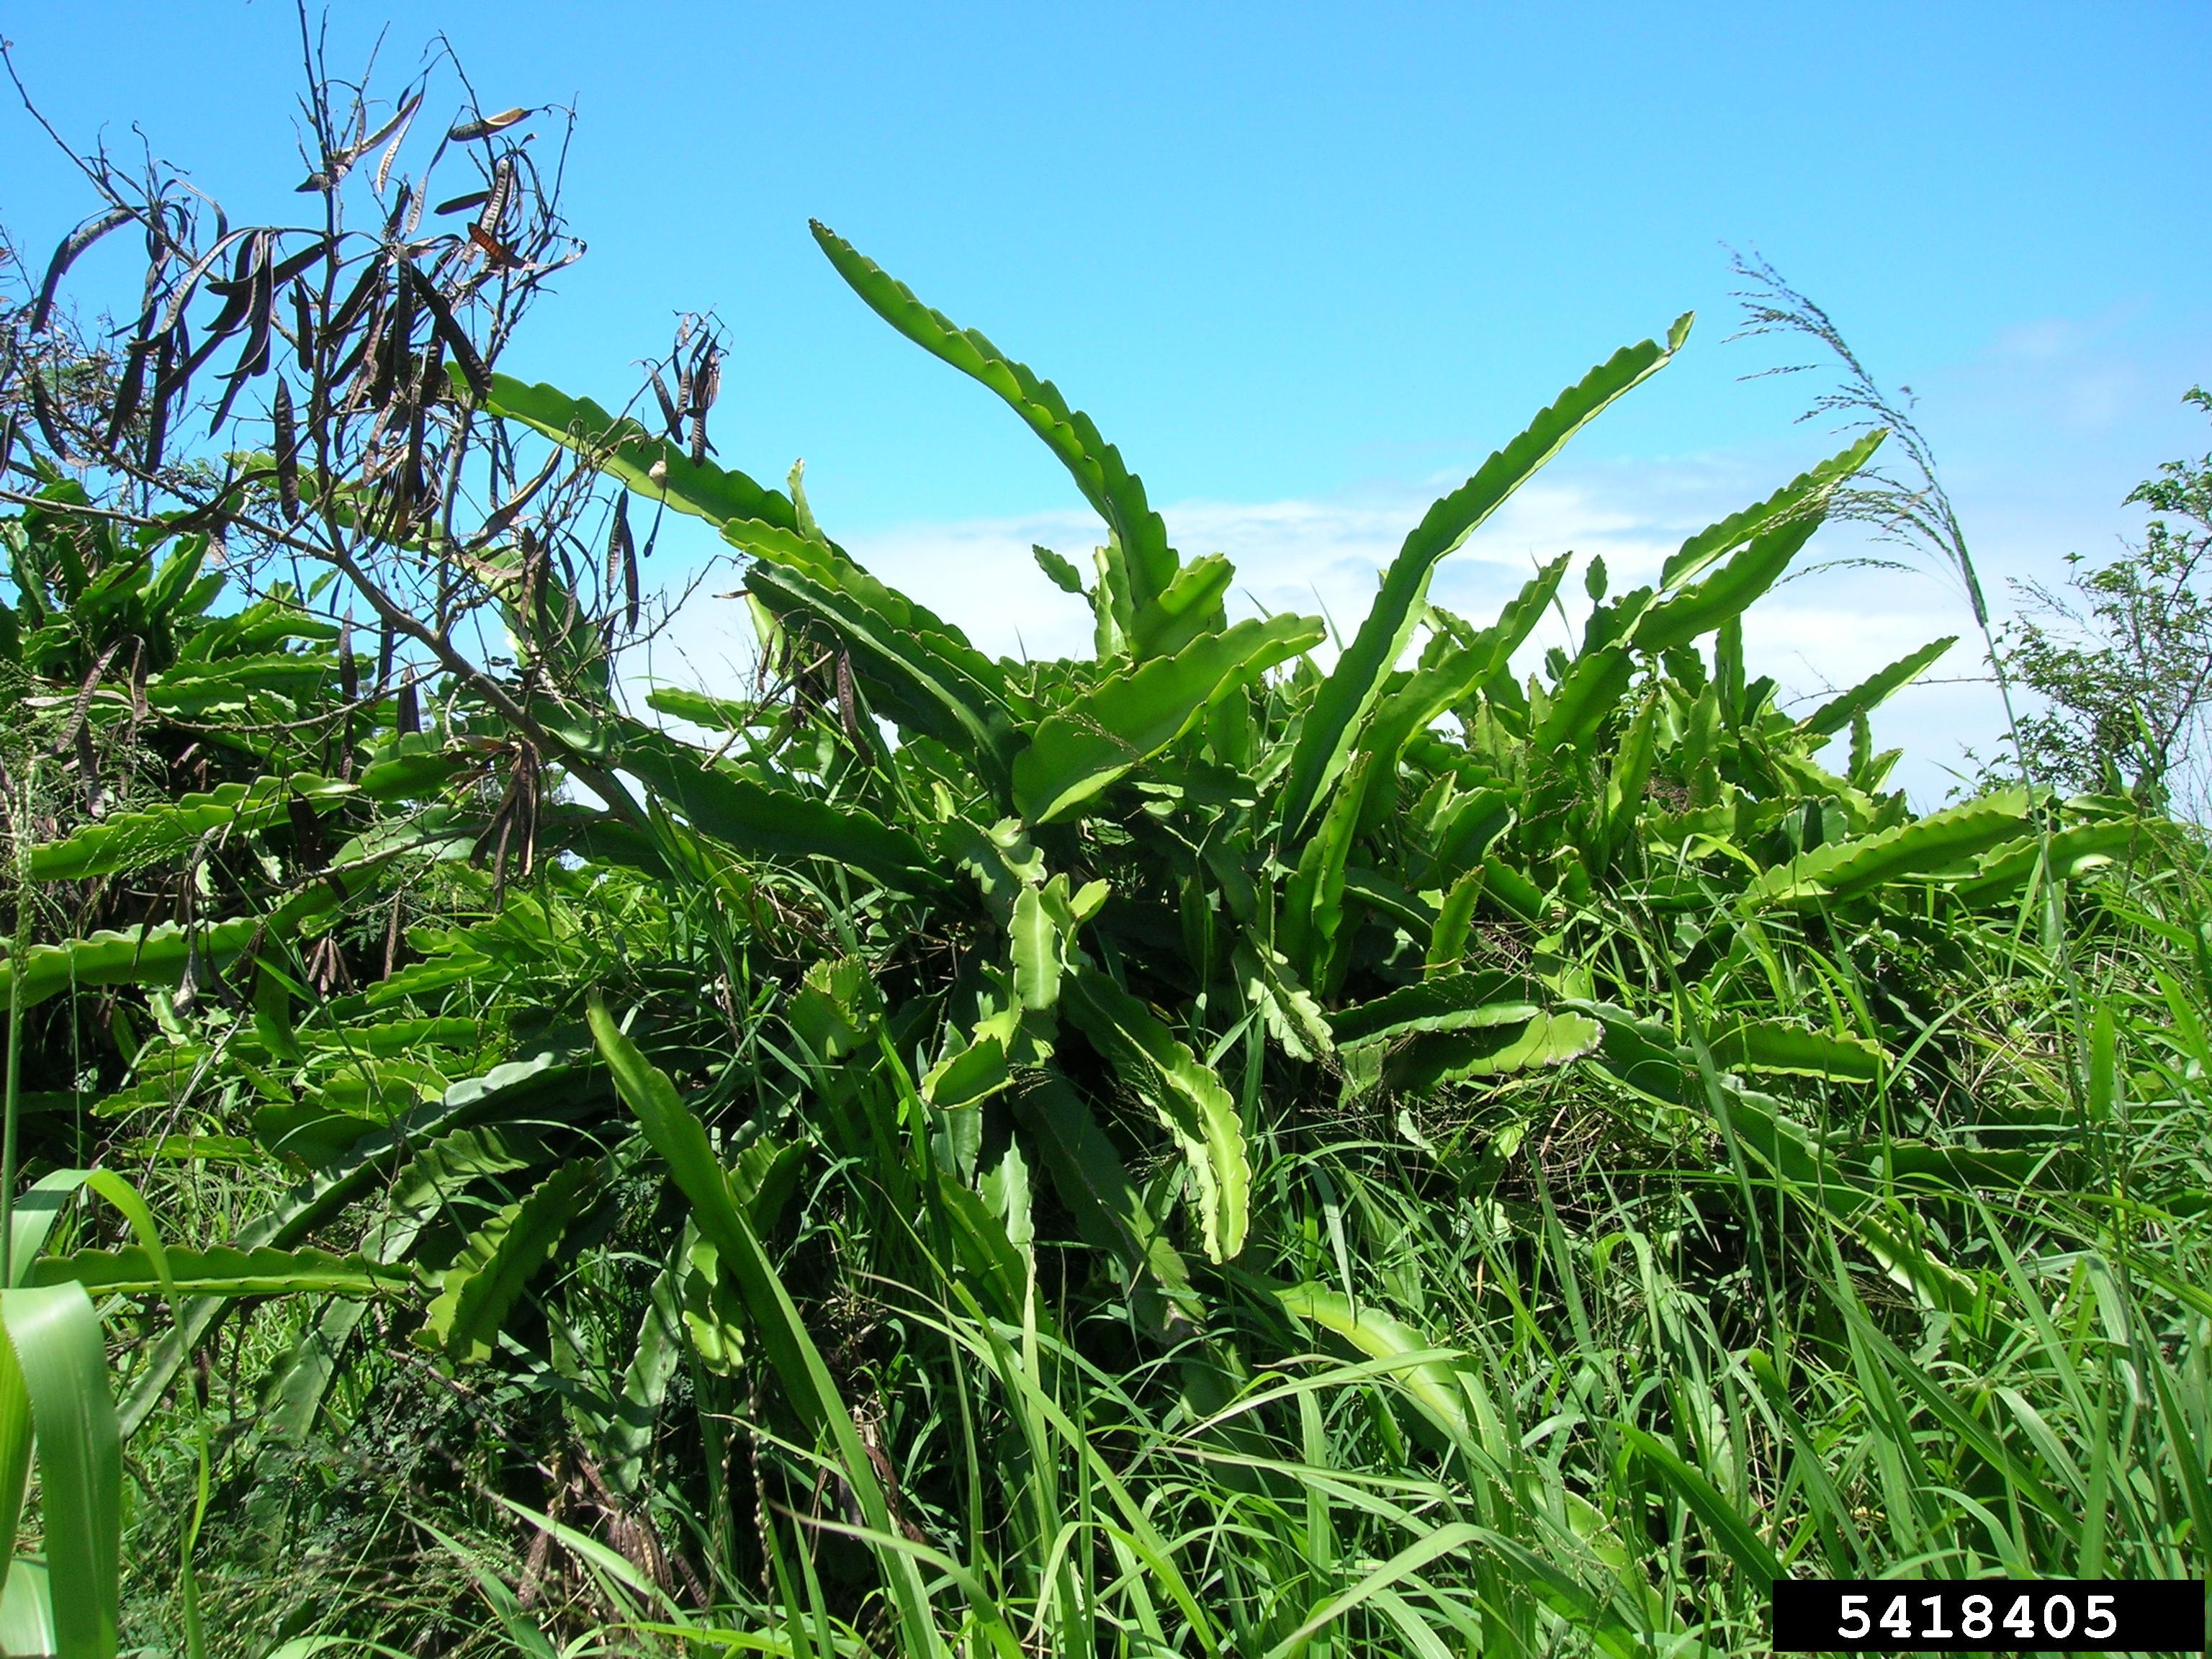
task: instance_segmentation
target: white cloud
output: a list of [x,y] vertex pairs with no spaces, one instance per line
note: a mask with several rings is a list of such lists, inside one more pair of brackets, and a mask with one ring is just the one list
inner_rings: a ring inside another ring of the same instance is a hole
[[[1438,570],[1431,596],[1479,623],[1488,619],[1540,562],[1572,549],[1580,557],[1563,599],[1576,630],[1586,610],[1579,577],[1589,555],[1603,556],[1614,592],[1651,580],[1684,537],[1773,488],[1738,459],[1697,458],[1559,467],[1521,490]],[[1056,588],[1035,564],[1032,544],[1051,546],[1087,573],[1102,529],[1085,512],[909,525],[844,537],[848,548],[875,574],[961,628],[982,650],[1004,656],[1089,654],[1091,622],[1085,602]],[[1193,501],[1163,508],[1171,540],[1188,555],[1222,551],[1237,566],[1236,609],[1322,612],[1347,634],[1367,611],[1382,571],[1435,496],[1459,482],[1447,477],[1425,485],[1378,486],[1340,498],[1245,503]],[[1747,634],[1752,672],[1772,674],[1794,705],[1807,708],[1944,633],[1971,634],[1966,605],[1950,585],[1925,572],[1857,569],[1821,572],[1775,591],[1754,610]],[[1923,805],[1942,801],[1965,742],[1988,751],[1996,726],[1995,697],[1987,687],[1929,685],[1904,692],[1877,720],[1877,738],[1909,751],[1900,778]],[[657,650],[653,669],[663,678],[739,693],[750,680],[750,633],[739,604],[708,595],[735,582],[711,580],[681,610]],[[1849,527],[1833,527],[1814,544],[1813,560],[1869,552]],[[1934,674],[1940,678],[1977,672],[1981,653],[1965,638]],[[1534,640],[1529,657],[1570,635],[1555,614]]]
[[2076,353],[2094,336],[2095,330],[2077,319],[2051,317],[2017,325],[1999,331],[1990,341],[1988,355],[1993,358],[2047,362]]
[[[2121,305],[2087,318],[2053,317],[1996,331],[1976,357],[1915,376],[1924,397],[1917,413],[1939,446],[1956,505],[1973,538],[1985,595],[2001,614],[2010,609],[2012,579],[2059,579],[2069,550],[2107,558],[2142,521],[2121,500],[2162,459],[2203,452],[2203,417],[2177,400],[2212,349],[2204,318],[2150,330],[2136,310]],[[1922,806],[1940,804],[1956,782],[1962,746],[1996,754],[2003,722],[1977,633],[1957,582],[1930,568],[1817,570],[1770,593],[1753,611],[1747,634],[1753,672],[1775,676],[1789,707],[1802,708],[1947,633],[1962,637],[1927,679],[1896,696],[1875,720],[1876,741],[1907,750],[1899,777]],[[1766,451],[1596,460],[1571,453],[1520,491],[1437,572],[1431,597],[1480,623],[1492,616],[1538,562],[1565,550],[1604,556],[1616,591],[1650,580],[1685,535],[1771,491],[1805,459],[1805,444],[1793,438]],[[1381,571],[1433,500],[1461,482],[1464,471],[1419,479],[1400,477],[1331,495],[1264,501],[1186,501],[1163,508],[1172,541],[1188,555],[1224,551],[1238,566],[1237,606],[1325,613],[1347,631],[1365,614]],[[1091,626],[1086,606],[1052,586],[1030,556],[1033,542],[1052,547],[1086,570],[1102,528],[1079,506],[1066,512],[840,532],[856,556],[998,654],[1087,653]],[[654,665],[668,678],[730,690],[750,679],[750,636],[739,605],[702,598],[683,608]],[[1853,526],[1830,526],[1804,556],[1810,565],[1860,556],[1899,557]],[[1578,567],[1564,599],[1576,627],[1584,612]],[[1555,617],[1530,655],[1569,634]]]

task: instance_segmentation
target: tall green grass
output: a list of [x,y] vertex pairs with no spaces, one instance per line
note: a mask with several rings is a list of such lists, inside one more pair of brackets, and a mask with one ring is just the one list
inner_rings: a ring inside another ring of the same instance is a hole
[[[1299,1151],[1255,1161],[1255,1251],[1237,1278],[1240,1328],[1282,1332],[1272,1352],[1225,1355],[1200,1339],[1104,1364],[1127,1334],[1070,1332],[1066,1320],[1128,1317],[1054,1294],[1066,1251],[1037,1240],[1027,1317],[988,1316],[957,1271],[907,1284],[853,1270],[839,1291],[896,1339],[841,1370],[843,1410],[885,1459],[884,1509],[860,1511],[803,1425],[736,1408],[725,1425],[730,1480],[712,1508],[665,1468],[637,1510],[685,1553],[708,1597],[597,1526],[434,1488],[397,1492],[379,1549],[419,1548],[448,1601],[437,1611],[386,1589],[310,1620],[310,1627],[407,1646],[434,1631],[473,1651],[1303,1656],[1741,1652],[1759,1650],[1771,1577],[2202,1577],[2212,1506],[2205,1195],[2212,1188],[2203,893],[2186,865],[2175,875],[2106,891],[2076,916],[2096,1040],[2081,1178],[2005,1182],[1903,1164],[1889,1172],[1897,1212],[1939,1249],[1960,1289],[1946,1304],[1880,1271],[1810,1195],[1754,1164],[1742,1178],[1763,1224],[1755,1244],[1722,1148],[1695,1174],[1661,1121],[1570,1079],[1551,1079],[1497,1102],[1403,1101]],[[2065,1157],[2082,1133],[2058,1077],[2064,1034],[2047,949],[2031,927],[1960,941],[1977,969],[1948,1018],[1984,1065],[1937,1111],[1961,1148]],[[868,1590],[870,1558],[910,1577],[927,1614],[918,1623]],[[267,1651],[239,1617],[214,1613],[219,1651]],[[749,1443],[772,1471],[765,1504],[750,1490]],[[252,1608],[256,1586],[233,1579],[210,1595]]]

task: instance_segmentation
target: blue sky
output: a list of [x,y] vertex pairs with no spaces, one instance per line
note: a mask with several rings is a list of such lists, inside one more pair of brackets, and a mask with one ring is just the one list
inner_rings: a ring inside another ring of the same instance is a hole
[[[623,392],[682,308],[713,308],[734,343],[716,438],[728,460],[773,477],[800,454],[824,526],[1004,648],[1060,643],[1060,598],[1024,567],[1032,534],[1081,551],[1088,535],[1065,477],[990,397],[890,333],[842,289],[805,234],[818,215],[942,307],[1056,380],[1138,466],[1189,551],[1227,546],[1262,599],[1356,610],[1401,527],[1590,362],[1692,307],[1701,322],[1685,357],[1583,435],[1522,509],[1466,556],[1443,594],[1478,611],[1534,555],[1571,545],[1634,564],[1834,447],[1823,430],[1790,424],[1813,385],[1738,378],[1777,359],[1761,343],[1735,343],[1725,242],[1759,248],[1834,314],[1880,375],[1910,385],[1990,575],[2048,574],[2069,548],[2102,555],[2139,526],[2119,499],[2160,460],[2212,446],[2179,394],[2212,373],[2203,64],[2212,60],[2212,11],[2201,4],[1520,7],[425,5],[341,0],[331,11],[333,63],[355,64],[380,26],[392,84],[443,27],[492,106],[558,100],[580,111],[568,204],[590,247],[508,363],[602,398]],[[0,6],[0,26],[42,106],[70,137],[127,140],[131,122],[241,215],[287,212],[296,43],[288,5],[198,0],[193,4]],[[1935,579],[1838,570],[1775,596],[1769,667],[1808,695],[1966,621],[1954,593]],[[66,231],[84,198],[19,112],[0,111],[0,221],[32,249]],[[1930,689],[1894,716],[1924,795],[1959,740],[1984,734],[1979,688]]]

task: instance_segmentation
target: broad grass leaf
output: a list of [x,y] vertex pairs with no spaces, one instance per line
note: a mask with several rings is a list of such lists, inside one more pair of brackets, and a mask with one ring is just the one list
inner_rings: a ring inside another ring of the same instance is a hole
[[1922,647],[1830,700],[1800,723],[1800,731],[1814,735],[1830,736],[1847,729],[1855,719],[1870,712],[1941,659],[1957,641],[1957,636],[1945,636]]
[[1662,567],[1662,588],[1673,589],[1759,534],[1809,509],[1818,513],[1825,510],[1826,498],[1835,487],[1863,470],[1887,434],[1879,430],[1869,433],[1842,451],[1800,476],[1761,502],[1724,519],[1689,538]]
[[121,1435],[110,1387],[104,1334],[91,1301],[79,1285],[15,1286],[0,1291],[0,1327],[11,1347],[30,1407],[40,1480],[41,1524],[50,1571],[49,1589],[58,1659],[114,1659],[118,1640],[121,1515]]
[[1266,1659],[1292,1659],[1319,1633],[1388,1587],[1417,1577],[1420,1569],[1453,1552],[1462,1551],[1480,1538],[1480,1529],[1468,1522],[1452,1522],[1438,1527],[1374,1568],[1352,1586],[1321,1604],[1302,1624],[1267,1652]]
[[1814,1031],[1778,1020],[1722,1020],[1710,1046],[1715,1063],[1723,1067],[1814,1078],[1868,1087],[1880,1081],[1887,1062],[1880,1047],[1863,1038]]
[[1755,1528],[1703,1474],[1689,1466],[1672,1447],[1632,1423],[1615,1425],[1626,1444],[1646,1462],[1704,1523],[1714,1540],[1752,1583],[1764,1587],[1787,1576],[1778,1558]]
[[1808,511],[1762,532],[1718,570],[1703,580],[1651,606],[1637,623],[1631,640],[1636,650],[1652,655],[1683,646],[1736,618],[1773,585],[1820,525],[1820,514]]
[[11,1655],[47,1655],[58,1652],[53,1619],[50,1571],[46,1562],[20,1556],[3,1565],[6,1575],[4,1590],[0,1590],[0,1650]]
[[1173,657],[1158,658],[1106,679],[1048,714],[1037,725],[1013,767],[1015,803],[1028,823],[1042,823],[1059,819],[1163,749],[1195,723],[1215,696],[1319,642],[1323,630],[1311,619],[1286,616],[1243,621],[1221,633],[1201,635]]
[[2079,1492],[2056,1492],[2029,1459],[1955,1400],[1953,1389],[1911,1358],[1879,1328],[1856,1297],[1837,1298],[1837,1305],[1856,1340],[1876,1358],[1887,1377],[1915,1396],[1945,1431],[2003,1474],[2008,1490],[2026,1498],[2066,1535],[2071,1536],[2081,1523]]
[[597,1201],[599,1171],[598,1159],[577,1159],[560,1168],[522,1199],[502,1208],[471,1234],[426,1314],[417,1340],[465,1364],[481,1364],[491,1357],[507,1315],[533,1276],[551,1261],[567,1231]]
[[1770,869],[1745,889],[1741,902],[1746,908],[1770,903],[1802,904],[1856,896],[1889,882],[1945,872],[2021,832],[2029,807],[2025,790],[1998,792],[1884,831],[1823,845]]
[[[888,1504],[854,1419],[790,1296],[775,1273],[697,1118],[686,1108],[666,1074],[653,1065],[614,1022],[602,1000],[594,995],[587,1009],[588,1022],[619,1092],[690,1205],[694,1221],[731,1275],[761,1334],[762,1345],[792,1401],[811,1429],[830,1437],[848,1484],[869,1527],[882,1537],[896,1534]],[[910,1559],[878,1550],[876,1554],[913,1651],[931,1656],[942,1651],[923,1582]]]
[[160,1292],[193,1296],[258,1297],[311,1294],[358,1297],[398,1291],[413,1281],[407,1270],[376,1264],[360,1255],[342,1255],[315,1249],[243,1250],[224,1245],[199,1249],[167,1248],[167,1277],[143,1244],[113,1249],[84,1249],[65,1256],[44,1257],[32,1265],[25,1283],[40,1285],[76,1284],[93,1295],[149,1295]]
[[33,1437],[31,1401],[12,1342],[0,1340],[0,1569],[13,1558],[27,1492]]
[[877,314],[915,343],[986,386],[1009,404],[1050,448],[1106,523],[1125,559],[1134,610],[1139,615],[1169,590],[1181,568],[1158,514],[1150,508],[1140,480],[1126,468],[1117,449],[1103,439],[1088,416],[1070,408],[1056,388],[1004,354],[980,332],[960,328],[817,221],[811,225],[816,240],[839,274]]
[[1237,1104],[1212,1070],[1146,1006],[1096,969],[1085,969],[1064,979],[1060,1003],[1068,1018],[1155,1114],[1176,1142],[1192,1173],[1206,1250],[1217,1263],[1234,1258],[1243,1248],[1249,1224],[1250,1175]]
[[10,1218],[9,1238],[10,1284],[25,1283],[64,1207],[86,1181],[88,1172],[76,1168],[50,1171],[15,1199]]
[[1538,415],[1525,432],[1492,455],[1466,483],[1433,504],[1386,569],[1380,594],[1308,709],[1284,785],[1279,817],[1285,836],[1298,836],[1324,791],[1347,763],[1355,738],[1418,626],[1434,569],[1596,414],[1662,368],[1686,337],[1690,319],[1685,315],[1672,328],[1665,348],[1650,340],[1620,350]]
[[1155,1334],[1166,1337],[1186,1334],[1204,1323],[1204,1310],[1182,1258],[1163,1231],[1092,1110],[1058,1074],[1048,1073],[1015,1098],[1014,1110],[1036,1141],[1054,1190],[1086,1243],[1119,1261],[1136,1287],[1134,1303],[1140,1319]]
[[1716,1078],[1711,1091],[1691,1050],[1678,1043],[1665,1028],[1607,1005],[1580,1001],[1571,1005],[1597,1022],[1602,1032],[1595,1065],[1644,1097],[1672,1106],[1710,1113],[1725,1112],[1735,1139],[1759,1165],[1826,1215],[1843,1233],[1856,1239],[1898,1282],[1909,1287],[1929,1306],[1960,1310],[1976,1305],[1975,1281],[1940,1258],[1895,1222],[1879,1194],[1847,1171],[1826,1141],[1785,1115],[1778,1101]]
[[1002,1221],[973,1188],[940,1173],[937,1197],[949,1219],[961,1278],[990,1309],[994,1316],[1018,1326],[1024,1318],[1028,1297],[1029,1273],[1023,1254],[1012,1243]]

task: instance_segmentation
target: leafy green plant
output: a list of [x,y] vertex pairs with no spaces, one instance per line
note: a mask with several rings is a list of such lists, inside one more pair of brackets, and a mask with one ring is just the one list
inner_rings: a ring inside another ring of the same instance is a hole
[[[2142,545],[2107,563],[2085,568],[2081,555],[2069,556],[2069,597],[2039,583],[2021,586],[2027,611],[2008,627],[2005,653],[2023,684],[2045,699],[2045,708],[2026,720],[2023,732],[2038,770],[2083,788],[2127,792],[2163,805],[2179,781],[2184,804],[2201,815],[2203,783],[2195,776],[2208,678],[2212,678],[2212,613],[2198,582],[2198,568],[2212,543],[2212,456],[2201,461],[2171,461],[2126,498],[2155,514]],[[2197,388],[2186,400],[2212,413],[2212,396]]]
[[[721,345],[693,330],[649,374],[642,421],[501,368],[520,299],[566,246],[501,116],[465,113],[441,146],[483,169],[475,230],[415,240],[219,230],[203,245],[143,199],[110,207],[163,228],[159,292],[240,352],[219,388],[126,377],[167,337],[151,313],[118,365],[46,343],[9,368],[11,584],[0,665],[24,690],[0,751],[17,787],[9,1124],[35,1200],[89,1170],[131,1228],[73,1202],[13,1260],[9,1309],[67,1305],[146,1497],[136,1529],[174,1528],[178,1617],[226,1651],[424,1644],[1310,1655],[1740,1648],[1778,1572],[2187,1571],[2205,1523],[2200,1239],[2207,984],[2200,846],[2147,799],[2017,787],[1916,817],[1872,741],[1881,702],[1942,656],[1939,640],[1798,719],[1745,666],[1747,619],[1878,460],[1877,431],[1686,541],[1649,585],[1616,593],[1594,566],[1571,648],[1531,646],[1570,572],[1559,557],[1486,623],[1430,598],[1439,564],[1583,428],[1686,349],[1689,320],[1603,359],[1414,525],[1340,652],[1311,617],[1231,615],[1229,561],[1180,555],[1128,464],[1058,389],[817,225],[829,262],[871,311],[1002,399],[1057,457],[1103,525],[1090,568],[1040,550],[1040,574],[1091,615],[1088,657],[998,659],[853,559],[806,502],[714,458],[706,434]],[[657,688],[635,708],[612,665],[654,616],[637,572],[666,512],[712,526],[738,559],[763,669],[749,696]],[[427,176],[367,160],[409,129],[312,102],[324,198],[432,200]],[[440,1474],[348,1497],[342,1443],[434,1422]],[[320,1590],[277,1604],[228,1510],[309,1543]],[[237,441],[221,468],[176,463],[157,428],[196,408]],[[292,368],[261,360],[283,270],[301,283]],[[0,1474],[40,1428],[0,1371]],[[94,1574],[69,1591],[112,1626],[120,1592]],[[73,1500],[45,1484],[49,1541]]]

